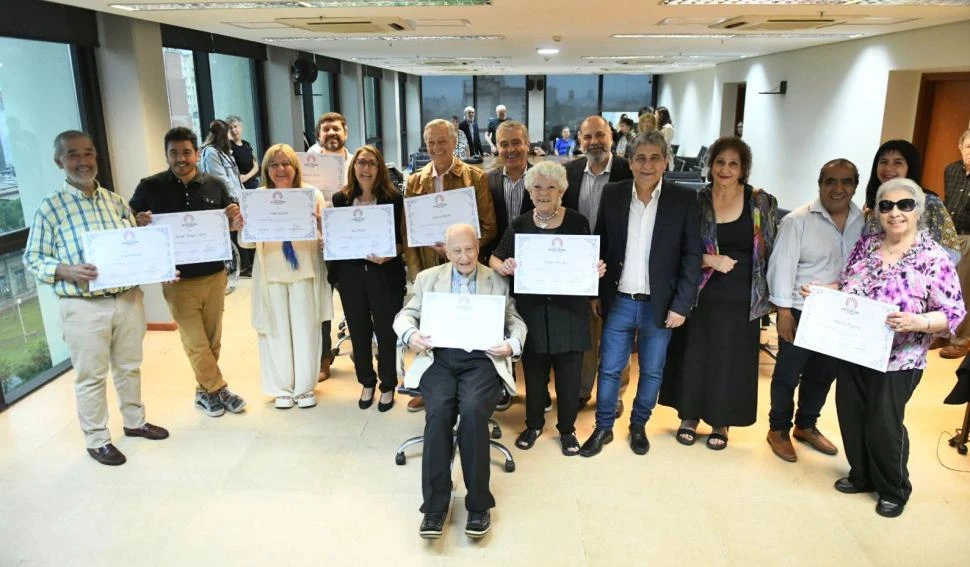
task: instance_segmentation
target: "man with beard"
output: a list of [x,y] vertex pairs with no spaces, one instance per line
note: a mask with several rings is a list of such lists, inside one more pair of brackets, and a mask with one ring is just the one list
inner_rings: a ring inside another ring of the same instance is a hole
[[[180,281],[163,284],[162,291],[173,317],[178,324],[180,337],[196,379],[195,406],[210,417],[219,417],[227,411],[240,414],[247,405],[244,400],[229,390],[218,364],[221,348],[222,323],[227,275],[222,261],[177,265],[181,277]],[[230,230],[237,230],[241,222],[239,205],[233,202],[223,181],[200,171],[197,167],[199,156],[197,137],[189,128],[177,127],[168,131],[163,139],[169,169],[141,180],[129,203],[139,227],[151,224],[153,213],[161,214],[203,210],[224,210],[230,221]]]
[[[328,112],[319,117],[316,130],[318,143],[311,146],[307,151],[324,155],[336,155],[344,158],[345,165],[349,163],[352,154],[345,146],[348,136],[346,120],[342,114],[334,112]],[[321,323],[322,346],[319,379],[324,380],[330,377],[330,368],[334,358],[332,351],[332,321],[328,320]],[[347,183],[347,167],[344,167],[341,188]]]
[[[563,198],[563,206],[579,211],[584,215],[595,234],[599,230],[596,226],[603,189],[607,183],[634,179],[629,163],[625,158],[612,153],[613,142],[611,130],[606,120],[596,115],[587,118],[582,122],[578,136],[580,147],[585,156],[565,164],[568,186]],[[584,353],[580,390],[581,408],[590,400],[599,364],[599,345],[602,333],[602,320],[590,310],[591,350]],[[624,368],[621,379],[620,397],[624,394],[629,381],[629,370]],[[617,418],[623,413],[623,404],[621,398],[617,406]]]
[[79,131],[69,130],[59,134],[54,141],[54,161],[65,173],[66,179],[61,189],[43,200],[38,206],[23,257],[24,264],[41,282],[52,286],[58,300],[63,338],[70,351],[75,373],[75,392],[78,416],[89,455],[101,464],[113,466],[124,464],[127,458],[111,443],[106,394],[106,383],[110,365],[124,423],[125,436],[159,440],[169,437],[166,430],[146,422],[140,384],[143,340],[146,329],[142,292],[138,286],[91,291],[88,284],[98,276],[97,266],[87,263],[80,243],[83,232],[134,227],[135,218],[120,196],[100,186],[97,180],[97,153],[90,135]]

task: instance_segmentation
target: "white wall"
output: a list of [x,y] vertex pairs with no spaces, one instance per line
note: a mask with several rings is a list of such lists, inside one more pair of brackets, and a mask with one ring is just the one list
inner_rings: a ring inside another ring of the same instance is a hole
[[[530,142],[543,142],[546,134],[544,130],[545,92],[545,85],[542,90],[534,90],[528,91],[528,97],[527,101],[528,109],[528,123]],[[537,81],[541,79],[544,85],[545,81],[545,76],[530,77]]]
[[[747,82],[744,127],[744,136],[754,155],[752,182],[776,195],[782,208],[793,208],[815,197],[819,167],[831,158],[844,157],[856,163],[862,175],[861,186],[866,183],[874,152],[881,142],[892,137],[911,138],[919,73],[894,73],[894,71],[938,72],[970,68],[966,47],[970,31],[970,21],[938,27],[748,59],[690,73],[664,75],[658,103],[669,108],[676,128],[674,143],[679,143],[682,156],[695,154],[701,145],[710,145],[720,132],[724,83]],[[761,95],[757,92],[776,89],[781,80],[788,80],[788,95]],[[857,191],[856,201],[862,203],[864,191]],[[884,116],[888,107],[893,115]]]
[[338,81],[340,109],[347,121],[348,137],[346,144],[350,151],[354,151],[365,144],[363,93],[362,89],[363,79],[361,66],[355,63],[341,62],[341,70]]
[[401,136],[400,98],[398,84],[398,73],[394,71],[384,70],[380,85],[381,93],[381,114],[383,153],[386,161],[399,164],[401,156],[400,142]]
[[407,77],[406,90],[406,121],[408,145],[409,153],[414,153],[420,148],[422,141],[423,126],[421,122],[421,107],[420,84],[420,77],[410,75]]

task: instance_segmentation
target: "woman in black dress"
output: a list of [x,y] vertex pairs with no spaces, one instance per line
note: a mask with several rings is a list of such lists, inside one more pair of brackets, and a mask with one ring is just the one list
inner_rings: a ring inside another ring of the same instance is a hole
[[727,446],[729,425],[746,426],[756,422],[760,321],[769,311],[766,271],[777,228],[777,200],[765,191],[753,188],[747,183],[752,163],[750,147],[738,137],[722,137],[712,145],[708,186],[699,192],[700,226],[705,249],[698,303],[684,326],[674,331],[669,347],[659,402],[677,409],[681,421],[676,440],[685,445],[694,444],[698,422],[704,419],[713,429],[707,441],[708,448],[719,451]]
[[[359,402],[360,409],[367,409],[372,405],[379,375],[381,393],[377,409],[383,413],[393,406],[395,389],[397,385],[396,354],[396,336],[392,327],[394,317],[402,309],[405,290],[405,273],[401,257],[402,243],[400,231],[403,207],[402,195],[392,185],[381,151],[372,146],[364,146],[356,151],[349,163],[347,185],[332,197],[334,207],[356,207],[393,204],[398,255],[390,257],[369,256],[366,260],[344,260],[328,262],[328,279],[338,290],[349,330],[353,351],[353,360],[358,381],[363,386]],[[376,374],[373,367],[372,337],[376,334],[378,349],[378,365]]]
[[[555,387],[557,399],[557,423],[563,455],[570,456],[578,454],[579,448],[574,425],[579,407],[579,391],[583,352],[590,348],[588,318],[589,296],[556,296],[515,293],[517,309],[529,328],[529,336],[523,348],[522,360],[526,386],[526,428],[518,437],[515,443],[520,449],[529,450],[541,434],[544,423],[544,408],[546,404],[550,369],[555,370]],[[515,249],[515,234],[590,235],[588,221],[578,212],[562,207],[562,197],[567,187],[566,170],[558,163],[546,161],[526,170],[525,185],[535,206],[534,210],[514,218],[489,260],[490,267],[503,276],[512,276],[516,270]],[[601,278],[605,272],[605,264],[600,260],[596,267]]]

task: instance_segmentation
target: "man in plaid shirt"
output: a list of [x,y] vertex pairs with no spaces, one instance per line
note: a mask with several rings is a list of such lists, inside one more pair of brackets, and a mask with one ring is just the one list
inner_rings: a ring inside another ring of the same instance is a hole
[[[959,137],[958,147],[962,158],[950,164],[944,169],[944,204],[950,213],[959,236],[961,258],[957,266],[957,270],[963,293],[965,302],[970,308],[970,299],[967,295],[970,290],[970,128]],[[956,334],[949,339],[949,344],[940,351],[941,357],[953,359],[966,356],[970,349],[970,316],[959,327]]]

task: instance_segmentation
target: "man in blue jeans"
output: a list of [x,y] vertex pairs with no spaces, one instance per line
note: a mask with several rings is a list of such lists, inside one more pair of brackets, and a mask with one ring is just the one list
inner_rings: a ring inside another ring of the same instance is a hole
[[606,184],[596,224],[601,241],[601,256],[607,264],[607,273],[600,281],[599,298],[592,301],[594,313],[605,318],[601,343],[595,430],[579,451],[588,458],[597,454],[612,440],[621,373],[629,362],[631,344],[636,335],[639,358],[639,381],[631,415],[630,446],[634,453],[642,455],[650,449],[644,427],[657,400],[672,329],[683,324],[695,302],[701,271],[702,249],[695,192],[662,180],[669,161],[668,144],[660,133],[650,132],[637,137],[633,142],[631,168],[635,179]]

